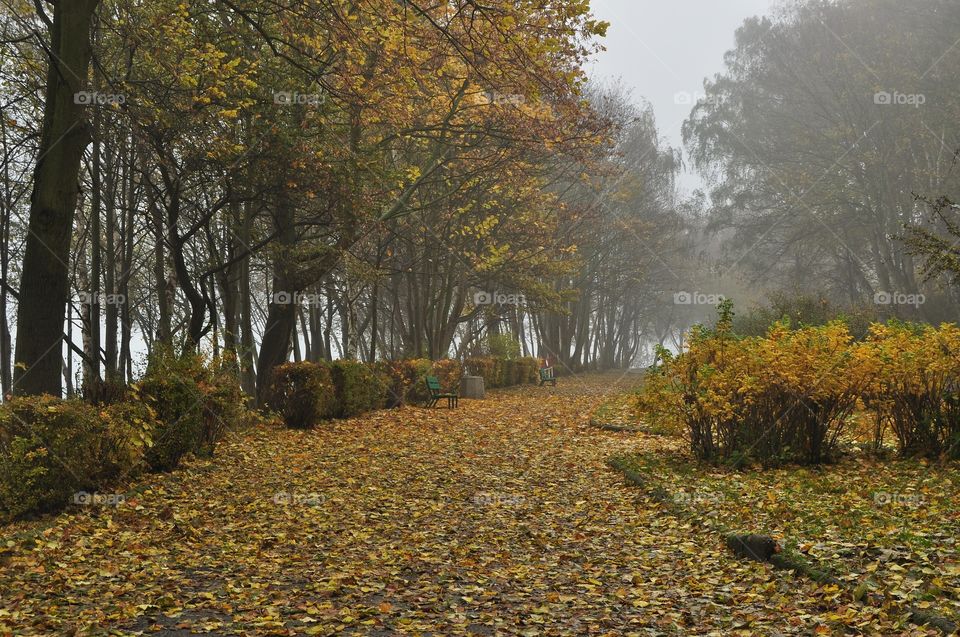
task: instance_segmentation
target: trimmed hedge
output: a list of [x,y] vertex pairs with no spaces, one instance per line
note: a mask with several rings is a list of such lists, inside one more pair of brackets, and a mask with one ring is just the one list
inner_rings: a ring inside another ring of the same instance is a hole
[[518,384],[518,365],[516,360],[508,359],[503,361],[503,386],[512,386]]
[[425,385],[424,378],[429,375],[434,363],[428,359],[406,359],[393,361],[381,361],[374,365],[386,390],[384,406],[390,408],[399,407],[407,404],[424,402],[429,394]]
[[425,378],[431,375],[437,377],[444,392],[459,390],[460,380],[464,373],[464,366],[456,359],[444,359],[437,361],[426,359],[406,359],[394,361],[383,361],[376,363],[374,367],[386,389],[385,407],[392,408],[407,404],[425,404],[429,399],[429,392],[426,386]]
[[506,360],[501,358],[494,358],[494,369],[491,387],[496,388],[504,387],[507,385],[506,378]]
[[268,392],[267,407],[279,413],[288,428],[310,428],[334,416],[336,412],[336,390],[330,369],[327,365],[306,362],[281,364],[274,369],[271,385]]
[[374,367],[363,363],[351,360],[339,360],[328,363],[335,388],[335,406],[333,412],[336,418],[348,418],[379,408],[383,405],[386,394],[386,388],[376,373]]
[[433,366],[433,361],[426,359],[412,359],[410,363],[412,370],[416,375],[413,383],[407,392],[404,404],[417,405],[426,405],[430,399],[430,392],[426,384],[426,377],[431,374]]
[[517,368],[517,384],[535,384],[539,383],[539,371],[541,367],[541,362],[539,358],[533,357],[523,357],[516,360]]
[[465,367],[470,375],[483,377],[487,388],[495,388],[526,384],[534,384],[539,382],[539,370],[542,362],[537,357],[525,357],[514,359],[504,359],[489,357],[473,357],[465,359]]
[[117,473],[119,458],[111,456],[107,423],[96,408],[79,400],[64,401],[50,396],[13,398],[0,409],[0,511],[10,519],[29,513],[54,511],[69,503],[74,493],[87,489],[96,489]]
[[201,405],[203,417],[200,440],[197,451],[202,455],[212,456],[216,445],[230,427],[235,427],[249,420],[250,414],[246,408],[246,400],[235,368],[228,359],[214,359],[210,364],[199,367],[200,374],[197,379],[203,398]]
[[437,377],[440,383],[442,392],[455,392],[459,390],[461,380],[464,374],[464,368],[460,361],[455,359],[442,359],[432,363],[430,375]]
[[130,400],[112,404],[103,409],[100,414],[106,421],[109,442],[111,446],[111,457],[116,459],[117,464],[127,476],[136,475],[146,468],[144,460],[147,449],[153,445],[153,437],[160,428],[156,412],[146,403],[139,399],[139,387],[132,387],[129,396]]
[[99,492],[147,469],[157,471],[172,470],[186,454],[210,455],[227,428],[248,418],[237,378],[220,360],[209,361],[197,354],[174,355],[170,350],[157,350],[150,358],[143,378],[106,402],[101,391],[87,395],[102,405],[98,407],[81,400],[65,400],[48,396],[14,398],[0,406],[0,520],[10,520],[32,514],[53,512],[69,504],[81,492]]
[[437,377],[444,392],[457,391],[465,370],[484,377],[488,388],[538,382],[539,358],[523,358],[506,360],[489,357],[468,358],[465,365],[454,359],[431,361],[427,359],[410,359],[378,362],[373,365],[351,360],[311,363],[288,363],[275,368],[266,406],[279,413],[289,428],[309,428],[331,418],[347,418],[380,408],[393,408],[408,404],[427,404],[430,395],[425,380],[428,375]]
[[486,388],[493,388],[495,385],[495,362],[493,358],[487,357],[473,357],[465,359],[464,363],[469,375],[483,377]]
[[[229,426],[251,420],[234,368],[222,360],[209,361],[194,352],[176,356],[170,349],[158,349],[151,356],[141,381],[119,391],[91,391],[87,397],[101,407],[79,400],[62,400],[51,396],[15,398],[0,406],[0,521],[32,514],[55,511],[70,503],[80,491],[101,491],[144,470],[172,471],[187,454],[210,455]],[[371,410],[414,402],[426,402],[429,395],[424,377],[436,375],[445,391],[457,391],[465,367],[457,360],[412,359],[368,364],[348,360],[325,363],[288,363],[275,368],[266,404],[279,413],[288,427],[306,428],[335,417],[352,417]],[[484,376],[491,388],[510,383],[537,382],[538,359],[468,359],[466,369]]]
[[176,355],[168,350],[159,350],[150,358],[145,375],[138,385],[140,397],[148,404],[155,414],[157,426],[154,432],[152,446],[147,449],[145,457],[148,466],[154,471],[169,471],[176,467],[185,454],[199,449],[204,438],[207,421],[204,414],[205,393],[200,384],[204,380],[205,372],[203,358],[194,354]]

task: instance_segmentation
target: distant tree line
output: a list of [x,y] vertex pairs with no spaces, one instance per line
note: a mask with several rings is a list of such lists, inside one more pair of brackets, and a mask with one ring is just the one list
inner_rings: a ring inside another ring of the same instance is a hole
[[[895,299],[924,299],[924,303],[877,308],[888,313],[927,321],[956,320],[960,306],[960,291],[938,267],[923,275],[924,253],[905,240],[909,235],[950,238],[949,228],[927,202],[944,197],[957,201],[960,98],[955,91],[960,75],[960,4],[943,0],[806,0],[789,4],[775,17],[750,19],[738,30],[734,49],[727,54],[725,71],[706,82],[704,94],[684,126],[684,138],[694,162],[712,182],[709,227],[716,232],[717,258],[725,269],[738,271],[753,287],[822,297],[839,305],[854,306]],[[933,252],[943,254],[950,244],[949,240]]]

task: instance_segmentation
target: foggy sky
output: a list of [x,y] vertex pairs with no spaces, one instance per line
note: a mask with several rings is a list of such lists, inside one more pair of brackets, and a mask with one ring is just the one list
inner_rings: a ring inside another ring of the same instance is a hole
[[[723,70],[723,54],[733,47],[735,31],[747,17],[771,13],[776,0],[591,0],[591,6],[596,17],[611,23],[607,38],[602,41],[608,50],[599,55],[589,70],[593,78],[609,80],[620,78],[626,88],[631,89],[635,100],[646,99],[653,105],[661,135],[674,147],[681,147],[681,126],[692,106],[682,103],[688,94],[692,98],[703,92],[703,79]],[[695,174],[686,174],[680,180],[686,191],[701,184]]]

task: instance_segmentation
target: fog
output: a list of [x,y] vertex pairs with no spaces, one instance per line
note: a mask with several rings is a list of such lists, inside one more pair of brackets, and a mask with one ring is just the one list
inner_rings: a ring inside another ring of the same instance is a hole
[[[635,98],[648,100],[655,112],[660,133],[674,146],[681,145],[681,126],[690,113],[692,104],[685,98],[702,95],[703,80],[723,70],[723,54],[734,45],[734,33],[747,17],[766,14],[774,10],[775,0],[679,0],[668,2],[657,0],[594,0],[592,6],[597,17],[611,23],[605,43],[606,50],[598,56],[590,69],[591,76],[602,81],[621,81],[625,87],[631,89]],[[692,170],[685,170],[680,180],[681,186],[688,190],[702,186],[702,181]]]

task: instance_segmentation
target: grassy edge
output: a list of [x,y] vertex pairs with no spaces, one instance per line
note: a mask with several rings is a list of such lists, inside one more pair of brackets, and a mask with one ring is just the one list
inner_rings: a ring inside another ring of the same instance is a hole
[[[674,515],[690,522],[694,525],[719,535],[725,541],[734,534],[718,523],[708,523],[695,513],[676,502],[667,491],[633,468],[626,457],[619,456],[608,459],[607,464],[613,469],[623,474],[628,482],[642,489],[651,497],[666,508]],[[772,557],[769,562],[776,568],[790,571],[805,576],[819,584],[831,584],[842,588],[853,598],[857,597],[853,590],[824,567],[810,562],[793,551],[787,550]],[[946,635],[952,635],[958,632],[958,625],[945,617],[908,606],[905,609],[908,621],[918,626],[933,626]]]
[[669,435],[666,431],[651,427],[638,425],[634,426],[615,424],[607,421],[604,417],[610,410],[611,406],[609,400],[596,407],[589,420],[589,425],[600,430],[618,433],[638,433],[655,436],[665,436]]
[[656,435],[655,432],[645,430],[644,428],[638,427],[633,427],[622,425],[617,425],[604,422],[592,417],[588,423],[593,427],[605,431],[620,433],[642,433],[650,435]]

